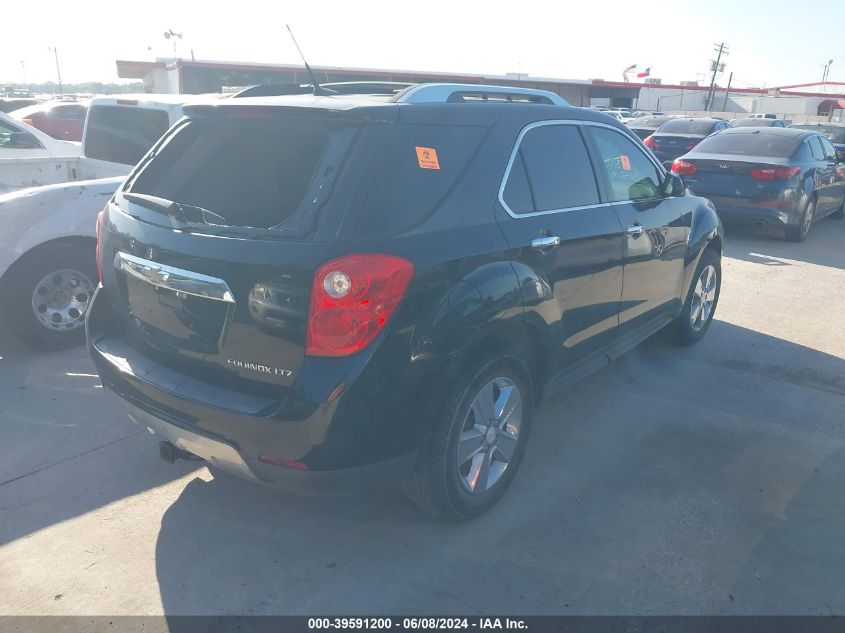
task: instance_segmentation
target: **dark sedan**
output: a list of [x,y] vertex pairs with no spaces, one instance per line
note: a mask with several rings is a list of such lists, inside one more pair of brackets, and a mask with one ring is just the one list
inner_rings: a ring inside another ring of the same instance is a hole
[[756,127],[758,128],[773,127],[779,128],[788,127],[787,123],[783,120],[779,119],[765,118],[744,118],[742,119],[737,119],[731,122],[731,127],[737,128],[740,127]]
[[631,130],[633,132],[642,139],[645,139],[652,135],[658,128],[668,121],[674,118],[672,115],[661,115],[657,116],[644,116],[635,118],[630,120],[626,123]]
[[760,225],[784,226],[787,238],[793,241],[804,241],[814,221],[828,215],[838,218],[845,217],[845,166],[837,158],[833,145],[821,134],[799,129],[798,128],[735,128],[724,130],[705,139],[693,150],[673,162],[672,171],[682,176],[686,185],[698,195],[710,198],[723,221]]
[[672,162],[692,149],[705,138],[713,133],[730,127],[729,123],[723,119],[707,118],[673,118],[662,125],[651,135],[644,140],[645,144],[667,168],[671,167]]
[[845,123],[839,122],[824,122],[822,123],[809,123],[792,125],[791,128],[816,132],[826,137],[835,147],[838,160],[845,160]]

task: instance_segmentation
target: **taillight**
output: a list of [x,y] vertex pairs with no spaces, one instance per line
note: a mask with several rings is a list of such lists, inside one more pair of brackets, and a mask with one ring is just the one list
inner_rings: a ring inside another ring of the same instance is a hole
[[643,142],[645,146],[649,148],[650,149],[654,149],[655,145],[654,138],[651,136],[646,137]]
[[103,284],[103,270],[101,260],[101,225],[105,211],[100,211],[97,216],[96,225],[96,249],[95,253],[96,259],[96,265],[98,274],[99,284]]
[[692,143],[688,143],[685,147],[685,149],[689,150],[694,148],[697,144],[696,142],[690,142]]
[[676,159],[672,165],[671,171],[676,174],[681,175],[694,175],[697,171],[697,166],[695,163],[681,159]]
[[763,181],[786,180],[790,179],[796,176],[800,173],[801,169],[800,167],[776,167],[772,168],[764,168],[752,169],[750,173],[753,179]]
[[382,330],[399,305],[414,273],[414,265],[404,258],[385,254],[358,254],[339,257],[320,266],[313,279],[306,332],[306,354],[313,356],[346,356],[358,352],[368,346]]

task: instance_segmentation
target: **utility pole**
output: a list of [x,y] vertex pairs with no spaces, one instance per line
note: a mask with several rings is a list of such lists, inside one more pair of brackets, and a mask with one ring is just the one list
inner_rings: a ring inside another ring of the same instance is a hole
[[732,81],[732,73],[733,75],[732,71],[729,76],[729,79],[725,93],[722,112],[726,112],[726,106],[729,92]]
[[51,50],[54,54],[55,60],[58,79],[59,91],[59,96],[63,96],[63,92],[62,83],[59,64],[58,56],[58,52],[56,47],[48,47],[48,50]]
[[822,81],[822,84],[825,84],[828,76],[829,74],[830,67],[832,66],[833,60],[834,59],[830,59],[824,66]]
[[[715,80],[717,72],[720,70],[720,64],[722,55],[727,55],[729,54],[727,45],[723,42],[719,44],[714,44],[715,48],[714,49],[717,53],[717,58],[712,68],[711,84],[708,91],[707,100],[705,104],[705,110],[712,110],[712,105],[715,98]],[[724,66],[722,64],[721,69],[723,70]]]

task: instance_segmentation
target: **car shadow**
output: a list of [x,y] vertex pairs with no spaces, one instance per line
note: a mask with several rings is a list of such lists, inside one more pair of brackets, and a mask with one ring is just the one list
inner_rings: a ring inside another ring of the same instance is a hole
[[[165,614],[491,614],[680,614],[845,612],[845,552],[839,539],[845,526],[845,430],[840,419],[845,407],[845,360],[748,329],[717,321],[699,346],[679,349],[658,336],[538,408],[526,459],[511,489],[496,507],[473,522],[452,523],[427,516],[396,492],[344,497],[305,497],[286,494],[226,476],[193,478],[163,516],[156,546],[156,573]],[[800,592],[790,592],[795,576],[802,582]]]
[[85,350],[81,347],[51,353],[29,350],[0,326],[0,491],[0,546],[50,526],[84,514],[113,502],[162,485],[197,469],[197,463],[184,462],[174,467],[161,462],[145,431],[129,421],[118,399],[103,390]]
[[725,225],[726,241],[725,256],[767,266],[790,266],[791,262],[798,261],[824,266],[845,269],[845,248],[841,248],[845,241],[845,221],[829,218],[825,218],[815,223],[805,242],[795,243],[785,240],[782,229],[766,228],[759,228],[737,225]]

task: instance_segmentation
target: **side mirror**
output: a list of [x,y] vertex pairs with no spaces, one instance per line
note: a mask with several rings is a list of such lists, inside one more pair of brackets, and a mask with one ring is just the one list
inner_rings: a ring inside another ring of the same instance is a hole
[[41,144],[35,136],[27,132],[12,132],[9,136],[9,141],[7,147],[18,149],[27,149],[40,148]]
[[663,183],[663,193],[665,197],[679,196],[683,195],[686,188],[680,176],[670,172],[667,176]]

